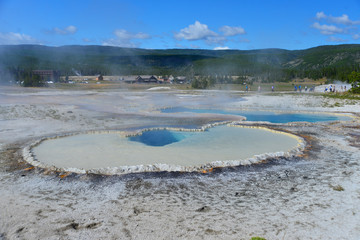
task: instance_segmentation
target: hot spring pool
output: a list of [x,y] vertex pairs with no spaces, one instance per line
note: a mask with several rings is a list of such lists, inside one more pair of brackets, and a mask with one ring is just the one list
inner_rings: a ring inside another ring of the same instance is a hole
[[246,111],[248,110],[240,111],[236,111],[217,109],[195,109],[184,107],[174,107],[170,108],[162,109],[161,112],[166,113],[190,112],[197,113],[209,113],[231,115],[238,115],[246,117],[247,121],[265,121],[273,123],[278,123],[301,122],[313,122],[311,123],[317,122],[336,121],[340,120],[342,121],[346,120],[350,120],[350,117],[340,115],[321,113],[280,113],[269,111]]
[[191,132],[167,130],[156,130],[146,131],[140,136],[126,137],[119,133],[82,134],[45,140],[32,148],[32,154],[35,160],[45,166],[52,166],[63,169],[81,169],[85,170],[104,169],[111,172],[120,170],[138,171],[193,171],[207,165],[216,166],[230,166],[249,164],[249,158],[253,163],[257,159],[264,158],[264,154],[282,155],[297,151],[301,145],[301,139],[294,135],[256,128],[246,128],[231,126],[217,126],[202,132]]

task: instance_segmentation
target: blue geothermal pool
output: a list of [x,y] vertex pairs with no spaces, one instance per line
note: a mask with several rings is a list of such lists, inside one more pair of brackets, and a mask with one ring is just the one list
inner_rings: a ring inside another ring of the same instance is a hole
[[208,113],[230,115],[238,115],[246,117],[247,121],[265,121],[273,123],[278,123],[301,122],[318,122],[337,121],[341,120],[342,121],[349,120],[351,117],[330,114],[314,113],[315,114],[309,113],[280,113],[269,111],[248,111],[246,110],[242,111],[238,111],[215,109],[199,109],[183,107],[175,107],[171,108],[161,109],[161,113],[178,113],[182,112],[199,113]]
[[275,155],[288,153],[297,149],[301,146],[302,139],[294,135],[266,129],[231,126],[218,126],[201,131],[152,130],[143,132],[138,135],[129,137],[119,133],[108,133],[82,134],[45,140],[31,149],[35,160],[47,166],[52,166],[65,169],[83,169],[87,170],[100,169],[113,173],[114,169],[124,169],[128,171],[153,171],[154,167],[156,171],[193,171],[202,166],[216,162],[217,166],[239,165],[248,159],[266,154]]
[[163,146],[177,142],[178,142],[185,138],[187,134],[188,135],[192,133],[184,133],[166,130],[153,130],[151,131],[146,131],[139,135],[129,137],[129,140],[132,141],[139,142],[149,146]]

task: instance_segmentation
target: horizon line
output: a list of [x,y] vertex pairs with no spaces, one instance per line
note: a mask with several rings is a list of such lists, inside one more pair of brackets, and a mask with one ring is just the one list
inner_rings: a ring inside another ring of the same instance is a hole
[[319,47],[332,46],[343,46],[360,45],[360,44],[353,43],[349,43],[347,44],[335,44],[323,45],[319,45],[312,47],[301,49],[295,49],[275,48],[277,47],[271,48],[265,48],[243,49],[216,49],[194,48],[163,48],[165,49],[160,48],[156,49],[157,48],[136,48],[116,46],[102,45],[90,45],[74,44],[55,46],[48,45],[42,44],[0,44],[1,47],[24,46],[39,46],[53,48],[57,48],[74,46],[79,47],[104,47],[128,49],[141,50],[150,50],[148,51],[155,50],[187,50],[192,50],[197,51],[195,50],[206,51],[247,51],[268,50],[280,50],[293,51],[306,50]]

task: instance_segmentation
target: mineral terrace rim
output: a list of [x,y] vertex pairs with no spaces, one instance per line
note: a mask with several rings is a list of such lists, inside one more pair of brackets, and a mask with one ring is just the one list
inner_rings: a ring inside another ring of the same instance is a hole
[[[270,158],[277,157],[294,157],[302,154],[306,146],[306,140],[302,137],[291,132],[283,130],[275,130],[270,127],[255,125],[258,123],[251,124],[247,123],[243,124],[239,122],[217,122],[219,123],[207,124],[199,128],[188,129],[184,128],[160,127],[143,129],[133,132],[129,132],[118,130],[93,130],[80,132],[76,132],[41,138],[29,144],[23,148],[22,153],[23,160],[31,165],[45,170],[49,170],[55,172],[69,172],[77,174],[117,175],[122,175],[134,173],[159,172],[191,172],[206,173],[215,168],[224,168],[250,165],[260,163]],[[159,130],[181,131],[188,132],[200,132],[219,125],[226,125],[230,127],[250,128],[254,128],[272,132],[278,134],[282,134],[297,139],[297,145],[286,152],[276,152],[259,154],[249,158],[236,160],[215,161],[195,166],[181,166],[173,164],[164,164],[160,163],[143,165],[130,165],[115,167],[108,167],[85,170],[80,168],[62,168],[46,164],[36,159],[32,150],[44,141],[53,139],[62,138],[83,134],[119,134],[125,137],[139,135],[146,131]]]

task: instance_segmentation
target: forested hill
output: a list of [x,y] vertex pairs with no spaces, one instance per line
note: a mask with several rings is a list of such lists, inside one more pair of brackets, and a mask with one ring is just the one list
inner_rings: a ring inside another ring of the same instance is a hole
[[138,74],[171,75],[221,75],[252,76],[257,77],[263,81],[286,81],[296,77],[309,77],[315,79],[323,77],[342,80],[346,80],[346,76],[353,71],[358,71],[360,67],[360,45],[339,45],[323,46],[302,50],[267,49],[253,50],[213,50],[179,49],[153,50],[104,46],[69,46],[53,47],[38,45],[1,45],[0,50],[0,72],[30,71],[36,69],[44,69],[59,70],[62,75],[73,75],[78,72],[84,75],[93,75],[97,74],[110,75],[133,75]]

